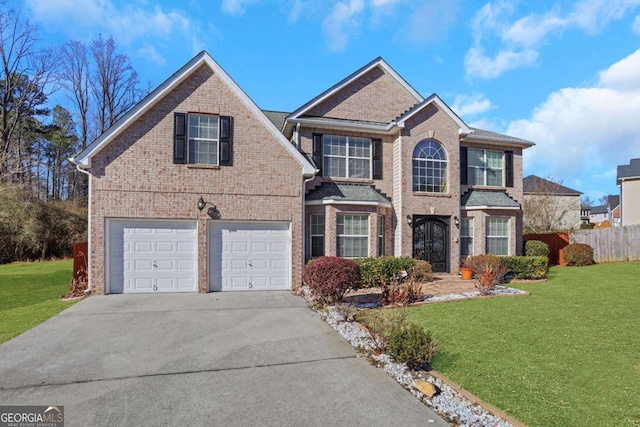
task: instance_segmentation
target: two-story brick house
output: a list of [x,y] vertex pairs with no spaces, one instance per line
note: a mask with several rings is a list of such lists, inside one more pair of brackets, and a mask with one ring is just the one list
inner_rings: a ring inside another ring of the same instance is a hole
[[291,113],[261,111],[205,51],[200,53],[72,160],[90,176],[90,283],[93,293],[206,291],[264,289],[296,289],[301,283],[302,266],[307,259],[323,255],[354,257],[386,255],[408,255],[430,261],[437,272],[456,272],[462,256],[489,252],[501,255],[518,254],[522,244],[522,150],[533,144],[524,140],[468,127],[436,94],[424,99],[379,57]]

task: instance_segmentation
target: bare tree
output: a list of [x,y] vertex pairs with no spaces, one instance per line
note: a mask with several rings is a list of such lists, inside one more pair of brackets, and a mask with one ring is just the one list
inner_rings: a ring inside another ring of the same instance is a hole
[[94,68],[90,84],[95,104],[95,110],[97,115],[99,135],[112,125],[140,100],[143,94],[138,88],[138,76],[128,56],[117,52],[115,42],[111,36],[105,41],[101,35],[96,39],[92,40],[90,47],[92,58],[94,62]]
[[532,175],[524,179],[523,225],[525,233],[531,233],[535,234],[557,232],[579,227],[580,223],[580,192],[562,186],[560,181],[556,181],[552,179],[543,179]]
[[73,103],[78,118],[77,123],[80,129],[80,140],[81,148],[85,148],[88,144],[89,134],[90,92],[89,90],[90,70],[87,46],[77,41],[71,40],[63,45],[61,51],[61,66],[59,78],[60,83],[64,88],[69,98]]
[[[41,106],[46,102],[47,96],[54,90],[53,83],[53,76],[57,62],[55,49],[51,48],[42,49],[37,46],[38,38],[38,28],[27,20],[22,19],[18,11],[0,9],[0,79],[1,83],[0,92],[0,181],[11,174],[19,172],[16,168],[23,163],[22,159],[23,153],[16,144],[17,132],[21,127],[26,116],[42,115],[49,112]],[[14,168],[11,168],[10,163],[12,156]]]

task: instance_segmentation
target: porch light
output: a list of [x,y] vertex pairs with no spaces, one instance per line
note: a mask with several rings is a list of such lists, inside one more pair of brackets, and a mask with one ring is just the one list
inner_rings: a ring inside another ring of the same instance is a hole
[[454,224],[457,226],[459,226],[460,222],[458,217],[456,216],[454,216]]
[[407,223],[408,225],[412,225],[413,219],[412,221],[412,217],[411,215],[407,215]]
[[210,205],[214,207],[216,207],[210,202],[208,202],[204,200],[202,196],[201,196],[198,201],[197,203],[197,207],[199,211],[201,211],[207,206],[205,205]]

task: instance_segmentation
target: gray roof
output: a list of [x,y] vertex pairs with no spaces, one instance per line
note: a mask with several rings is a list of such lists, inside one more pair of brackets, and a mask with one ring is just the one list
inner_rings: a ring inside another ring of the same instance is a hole
[[608,209],[606,205],[601,205],[603,206],[595,206],[591,208],[591,214],[606,214],[608,213]]
[[617,168],[617,184],[620,184],[621,179],[626,178],[640,178],[640,159],[631,159],[629,165],[619,165]]
[[479,138],[483,138],[496,139],[504,141],[512,141],[510,142],[531,146],[536,144],[532,142],[527,140],[526,140],[507,135],[502,134],[473,127],[469,127],[473,132],[469,136],[473,138],[474,136]]
[[392,202],[383,194],[370,185],[358,184],[342,184],[338,183],[324,182],[321,186],[309,192],[306,196],[306,201],[329,200],[336,200],[346,202],[374,202],[388,204]]
[[276,111],[266,110],[262,110],[266,116],[275,126],[278,130],[282,131],[285,121],[287,117],[290,113]]
[[462,196],[461,205],[468,208],[475,207],[504,208],[520,208],[520,204],[514,200],[503,191],[477,190],[470,190]]
[[563,196],[567,195],[572,196],[579,196],[583,193],[560,184],[534,175],[529,175],[523,179],[523,190],[524,194],[535,194],[554,195]]
[[613,209],[619,205],[620,203],[620,196],[618,195],[609,195],[607,200],[609,208]]

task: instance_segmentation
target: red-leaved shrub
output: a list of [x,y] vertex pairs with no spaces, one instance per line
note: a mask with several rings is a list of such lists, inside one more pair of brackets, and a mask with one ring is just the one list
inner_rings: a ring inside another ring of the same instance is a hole
[[341,302],[346,292],[350,289],[357,289],[360,287],[361,277],[359,268],[355,261],[349,259],[337,257],[320,257],[307,263],[304,269],[303,277],[304,283],[314,291],[315,298],[323,305],[332,305]]
[[567,246],[562,250],[564,258],[568,266],[582,266],[595,264],[594,257],[594,252],[592,247],[587,244],[575,243]]

